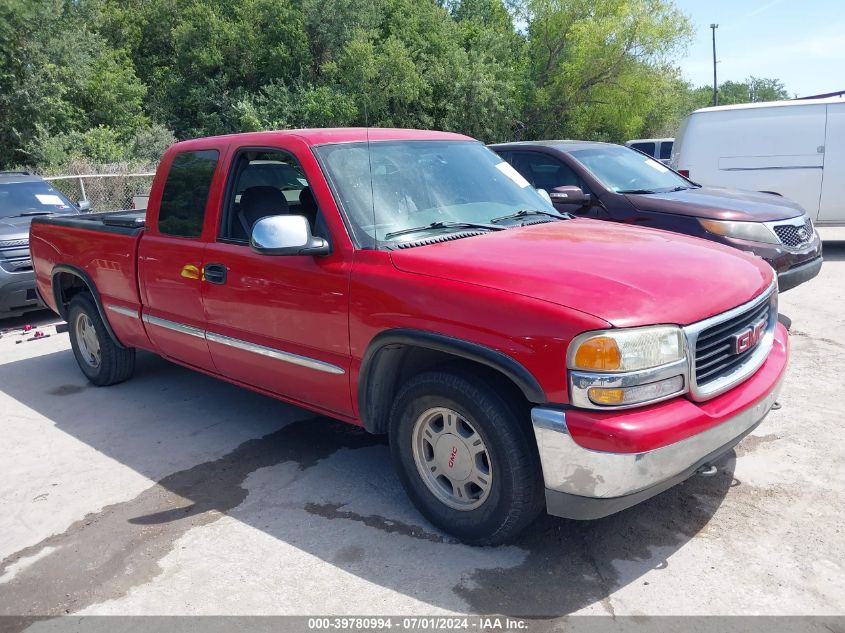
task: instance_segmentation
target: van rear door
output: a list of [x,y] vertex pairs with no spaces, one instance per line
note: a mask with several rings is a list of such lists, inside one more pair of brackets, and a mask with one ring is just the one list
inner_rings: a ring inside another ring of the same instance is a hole
[[827,104],[827,122],[824,155],[824,163],[823,180],[818,219],[818,224],[845,224],[845,177],[845,103]]

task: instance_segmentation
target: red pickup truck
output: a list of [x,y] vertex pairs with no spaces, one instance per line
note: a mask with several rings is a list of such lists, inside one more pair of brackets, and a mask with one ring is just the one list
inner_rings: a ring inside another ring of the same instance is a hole
[[111,385],[131,377],[136,349],[150,350],[183,365],[388,436],[395,467],[412,501],[432,523],[471,544],[493,544],[512,539],[542,511],[577,519],[597,518],[631,506],[706,468],[759,424],[775,401],[788,359],[787,333],[777,319],[777,286],[770,265],[732,248],[661,231],[614,225],[559,213],[507,163],[477,141],[458,134],[410,130],[338,129],[244,134],[179,142],[166,152],[155,177],[147,211],[36,218],[31,229],[32,257],[42,300],[68,321],[72,348],[81,370],[95,385]]

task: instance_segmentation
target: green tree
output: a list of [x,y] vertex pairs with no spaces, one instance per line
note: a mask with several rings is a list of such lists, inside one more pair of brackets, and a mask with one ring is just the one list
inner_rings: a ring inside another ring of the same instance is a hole
[[691,35],[691,26],[687,17],[666,0],[526,0],[522,15],[528,26],[528,64],[532,85],[527,99],[526,122],[528,136],[546,138],[562,136],[616,140],[628,139],[642,130],[653,103],[679,76],[669,62],[686,46]]
[[109,47],[107,40],[87,28],[92,19],[92,8],[89,3],[71,0],[0,0],[0,145],[0,166],[33,162],[33,144],[52,136],[103,128],[108,129],[122,143],[127,142],[139,126],[148,123],[143,111],[143,100],[146,89],[135,74],[131,59]]
[[[668,0],[331,0],[165,0],[0,0],[0,166],[27,163],[58,169],[69,161],[150,163],[176,138],[261,129],[356,125],[419,127],[459,131],[487,141],[560,136],[617,141],[637,136],[671,134],[688,111],[710,104],[709,88],[688,86],[673,63],[691,35],[689,20]],[[720,88],[720,103],[786,98],[782,82],[752,76],[744,82],[725,82]]]
[[776,79],[768,78],[760,78],[752,76],[741,82],[726,81],[719,85],[718,92],[719,105],[723,105],[781,100],[791,98],[782,82]]

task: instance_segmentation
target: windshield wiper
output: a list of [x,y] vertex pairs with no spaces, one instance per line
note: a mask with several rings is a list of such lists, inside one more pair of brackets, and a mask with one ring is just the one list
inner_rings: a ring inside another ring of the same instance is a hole
[[505,227],[498,226],[490,224],[467,222],[448,222],[436,221],[424,226],[414,227],[391,232],[385,234],[383,239],[391,239],[403,235],[435,229],[448,228],[473,228],[489,230],[503,230]]
[[49,215],[53,215],[53,212],[43,211],[28,211],[16,215],[10,216],[6,216],[10,218],[25,217],[34,216]]
[[616,193],[625,194],[651,194],[658,193],[657,191],[648,189],[633,189],[629,190],[620,190]]
[[569,214],[562,214],[530,209],[524,209],[509,215],[493,218],[491,222],[496,223],[507,220],[521,218],[533,215],[541,215],[546,216],[560,220],[567,219],[571,219],[573,216]]

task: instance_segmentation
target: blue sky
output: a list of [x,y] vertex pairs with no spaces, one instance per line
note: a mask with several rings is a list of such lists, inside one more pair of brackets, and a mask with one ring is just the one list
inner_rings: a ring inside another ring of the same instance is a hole
[[800,96],[845,90],[845,0],[675,0],[675,4],[691,18],[695,28],[695,37],[686,54],[678,63],[687,79],[696,85],[712,85],[712,48],[710,23],[719,23],[716,35],[718,81],[744,79],[750,75],[780,79],[790,93]]

